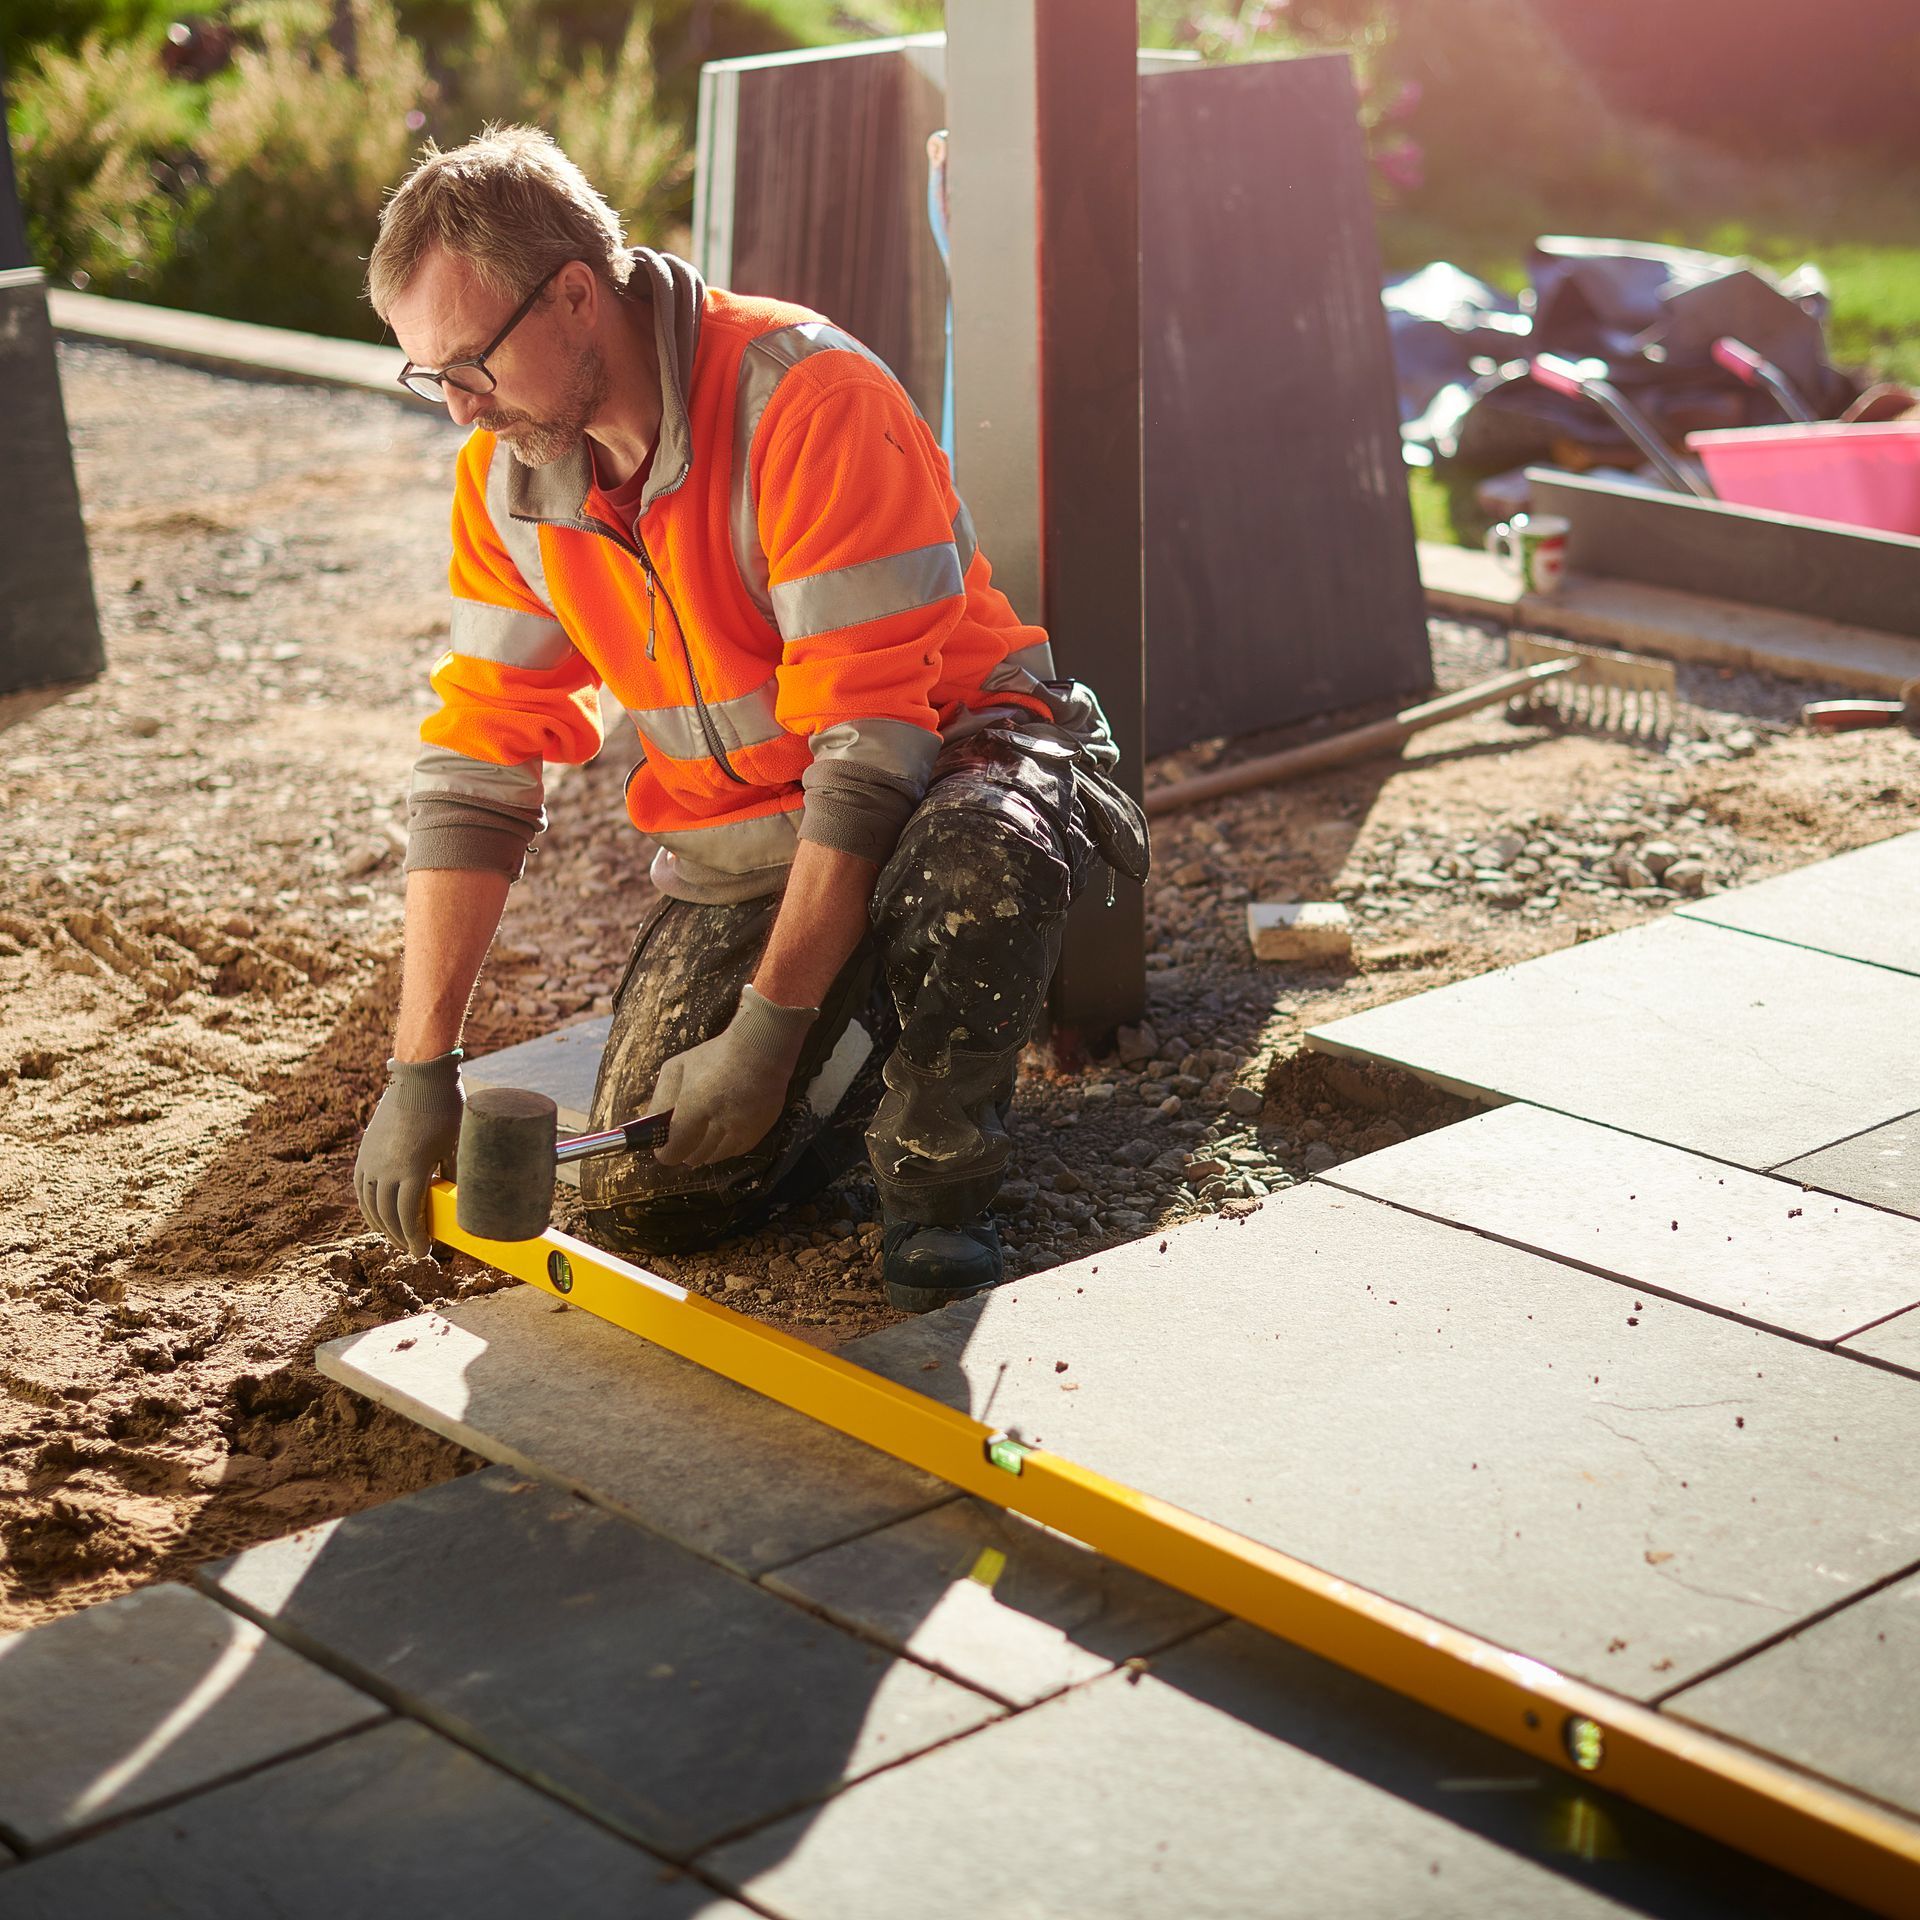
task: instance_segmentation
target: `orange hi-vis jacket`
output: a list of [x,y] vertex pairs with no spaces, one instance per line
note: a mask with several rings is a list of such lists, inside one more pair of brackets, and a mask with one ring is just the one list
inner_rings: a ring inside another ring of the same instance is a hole
[[802,836],[883,861],[924,788],[944,735],[971,730],[986,712],[1048,718],[1041,682],[1054,672],[1044,633],[1020,622],[992,580],[936,439],[890,371],[857,341],[803,308],[708,288],[685,262],[638,249],[627,299],[650,299],[661,370],[663,419],[637,516],[627,524],[595,482],[588,443],[544,468],[523,467],[488,432],[474,431],[457,459],[450,644],[431,672],[440,707],[424,724],[413,792],[408,866],[493,867],[514,875],[543,822],[543,763],[584,763],[602,748],[601,687],[627,712],[642,754],[626,785],[630,818],[659,845],[653,876],[665,892],[697,900],[742,899],[777,888]]

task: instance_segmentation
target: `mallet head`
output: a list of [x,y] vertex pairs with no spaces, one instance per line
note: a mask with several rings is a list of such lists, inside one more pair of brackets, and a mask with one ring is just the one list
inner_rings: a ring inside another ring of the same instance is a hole
[[507,1087],[478,1087],[466,1097],[456,1154],[456,1220],[462,1231],[493,1241],[520,1241],[539,1237],[550,1225],[556,1177],[557,1108],[553,1099],[533,1091]]

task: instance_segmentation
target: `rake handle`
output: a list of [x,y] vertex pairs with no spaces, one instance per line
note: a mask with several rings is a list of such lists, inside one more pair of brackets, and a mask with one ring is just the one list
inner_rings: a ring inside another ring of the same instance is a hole
[[1526,692],[1539,683],[1575,671],[1579,662],[1559,659],[1512,670],[1487,681],[1404,710],[1395,716],[1291,749],[1255,758],[1147,791],[1143,808],[1150,817],[1181,809],[1207,799],[1282,782],[1328,768],[1391,752],[1419,731]]

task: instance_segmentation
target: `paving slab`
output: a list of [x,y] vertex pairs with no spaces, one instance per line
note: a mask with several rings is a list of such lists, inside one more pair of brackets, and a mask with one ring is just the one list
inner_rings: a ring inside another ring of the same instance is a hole
[[1211,1609],[1019,1516],[969,1498],[802,1560],[766,1577],[767,1586],[1017,1707],[1111,1671],[1123,1660],[1147,1655],[1219,1618]]
[[1521,1100],[1755,1169],[1769,1169],[1912,1111],[1920,1065],[1920,984],[1902,974],[1672,916],[1313,1029],[1307,1039],[1318,1050],[1383,1061],[1460,1092],[1495,1100]]
[[497,1467],[243,1553],[198,1577],[281,1636],[533,1784],[557,1793],[635,1839],[675,1858],[828,1794],[844,1782],[982,1724],[1002,1710],[986,1697],[863,1642],[657,1535],[554,1488]]
[[1665,1706],[1682,1717],[1781,1756],[1920,1817],[1920,1662],[1920,1576],[1892,1584],[1674,1697]]
[[25,1852],[167,1798],[200,1789],[293,1751],[386,1717],[382,1704],[265,1636],[257,1626],[184,1585],[146,1587],[23,1632],[0,1637],[0,1833]]
[[1920,1217],[1920,1115],[1910,1115],[1777,1168],[1782,1177],[1912,1217]]
[[528,1913],[563,1915],[568,1920],[747,1920],[737,1904],[670,1872],[660,1861],[417,1724],[397,1720],[120,1826],[7,1873],[1,1904],[9,1920],[76,1920],[115,1914],[165,1920],[346,1920],[359,1916],[459,1916],[459,1920],[520,1920]]
[[1591,1792],[1477,1733],[1240,1625],[1211,1631],[1154,1662],[1148,1675],[1113,1676],[1076,1689],[702,1859],[713,1876],[785,1920],[970,1920],[1003,1915],[1028,1920],[1323,1920],[1330,1915],[1457,1920],[1581,1920],[1631,1913],[1794,1920],[1856,1911],[1613,1798]]
[[1831,857],[1792,872],[1686,904],[1675,910],[1684,917],[1911,974],[1920,974],[1920,833],[1910,833]]
[[[462,1083],[469,1089],[487,1086],[511,1086],[544,1093],[556,1102],[560,1135],[587,1131],[591,1125],[591,1109],[599,1065],[611,1029],[611,1014],[583,1020],[535,1039],[463,1062]],[[579,1165],[571,1161],[558,1169],[558,1177],[564,1184],[579,1185]]]
[[1909,1311],[1848,1340],[1845,1344],[1848,1351],[1863,1354],[1920,1376],[1920,1311]]
[[1309,1185],[1268,1200],[1250,1218],[1196,1223],[1055,1270],[849,1344],[842,1355],[1105,1474],[1538,1659],[1642,1698],[1671,1687],[1920,1558],[1920,1480],[1887,1469],[1910,1451],[1916,1405],[1905,1377],[1648,1294],[1637,1314],[1616,1283],[1363,1198]]
[[701,1553],[751,1575],[955,1498],[950,1486],[535,1289],[523,1286],[488,1295],[441,1315],[425,1314],[323,1345],[316,1356],[321,1371],[484,1456],[579,1492]]
[[1581,1265],[1614,1279],[1815,1341],[1836,1342],[1920,1301],[1920,1220],[1908,1220],[1654,1142],[1517,1102],[1360,1158],[1321,1177],[1328,1183]]

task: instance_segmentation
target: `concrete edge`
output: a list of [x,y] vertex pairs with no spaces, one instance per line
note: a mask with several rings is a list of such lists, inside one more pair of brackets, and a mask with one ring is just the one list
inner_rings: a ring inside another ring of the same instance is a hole
[[395,379],[401,365],[397,350],[50,287],[47,294],[50,317],[58,337],[118,346],[149,356],[225,374],[373,393],[424,414],[444,414],[444,409],[409,393]]
[[1920,676],[1920,639],[1624,580],[1575,575],[1558,596],[1522,595],[1506,570],[1489,556],[1424,540],[1418,543],[1419,567],[1429,612],[1695,664],[1769,673],[1781,678],[1837,686],[1871,696],[1898,697],[1905,683]]

